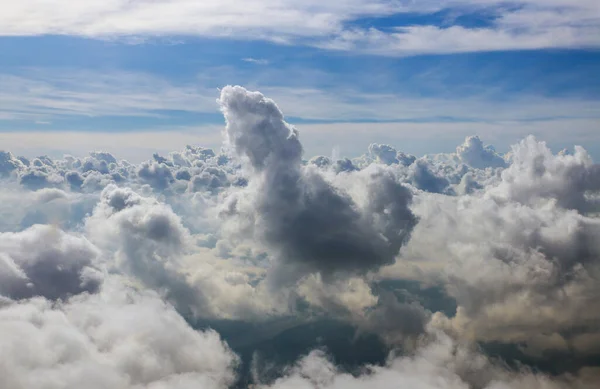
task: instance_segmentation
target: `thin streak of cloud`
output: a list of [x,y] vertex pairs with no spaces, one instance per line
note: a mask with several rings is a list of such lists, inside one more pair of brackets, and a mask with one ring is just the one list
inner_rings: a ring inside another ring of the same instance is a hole
[[250,58],[243,58],[242,61],[255,64],[258,65],[267,65],[270,63],[269,61],[265,59],[260,59],[254,58],[248,57]]
[[[100,74],[89,72],[76,71],[67,73],[34,72],[28,76],[0,75],[0,120],[49,121],[58,117],[104,116],[167,117],[165,111],[177,111],[197,113],[218,113],[218,108],[213,97],[216,89],[198,85],[178,85],[152,75],[131,73]],[[542,120],[572,118],[599,118],[600,101],[589,99],[573,99],[546,98],[538,96],[521,96],[512,100],[500,102],[486,98],[484,93],[463,98],[431,98],[389,93],[361,93],[349,87],[322,89],[310,87],[304,88],[292,88],[284,86],[260,87],[273,96],[290,117],[318,121],[463,121],[505,121]]]

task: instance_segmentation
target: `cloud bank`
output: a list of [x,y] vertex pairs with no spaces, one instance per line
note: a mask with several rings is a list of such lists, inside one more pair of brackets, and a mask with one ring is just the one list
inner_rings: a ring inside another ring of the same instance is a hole
[[[347,50],[379,55],[402,56],[420,54],[558,48],[595,48],[599,46],[598,23],[600,16],[596,1],[590,0],[522,0],[508,4],[498,0],[475,1],[467,0],[410,2],[377,0],[336,0],[325,3],[312,0],[300,2],[294,1],[254,0],[241,3],[237,1],[204,1],[199,3],[180,0],[168,1],[122,0],[89,4],[73,4],[64,0],[42,1],[27,0],[6,6],[0,20],[0,36],[25,36],[51,34],[80,36],[98,38],[121,38],[133,43],[139,43],[150,37],[194,36],[264,40],[287,44],[299,44],[334,50]],[[462,16],[470,17],[475,15],[489,23],[472,28],[456,21]],[[359,22],[378,18],[387,18],[396,21],[390,28],[380,28],[377,23],[365,26]],[[430,15],[433,21],[423,24],[406,24],[413,15]],[[444,23],[434,23],[436,13],[448,13]]]
[[191,146],[135,164],[98,150],[83,158],[23,158],[4,150],[0,155],[0,357],[1,388],[116,388],[188,388],[192,387],[329,388],[379,387],[520,389],[595,388],[600,380],[600,308],[596,297],[600,291],[600,169],[581,146],[555,154],[542,142],[529,136],[503,155],[474,135],[452,153],[417,157],[401,152],[401,145],[367,144],[363,155],[354,159],[321,156],[304,160],[301,131],[289,124],[275,102],[260,93],[230,86],[222,88],[218,101],[225,120],[221,150]]

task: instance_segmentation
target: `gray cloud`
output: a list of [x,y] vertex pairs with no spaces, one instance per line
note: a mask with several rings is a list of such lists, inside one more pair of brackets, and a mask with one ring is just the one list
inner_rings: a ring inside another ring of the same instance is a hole
[[[364,179],[369,195],[375,196],[374,201],[366,203],[364,209],[359,208],[350,196],[332,185],[314,167],[301,165],[302,150],[297,131],[285,122],[281,112],[273,101],[256,92],[249,92],[240,87],[227,87],[222,90],[220,102],[227,124],[226,129],[227,141],[250,172],[248,188],[230,197],[225,214],[233,219],[233,223],[239,223],[240,219],[251,220],[243,232],[265,245],[278,262],[273,271],[280,282],[296,281],[302,274],[317,272],[329,276],[338,273],[364,272],[392,262],[402,242],[414,224],[414,217],[408,208],[411,198],[410,192],[394,180],[393,176],[384,174],[365,175]],[[374,229],[370,219],[377,217],[386,219],[383,224],[389,231]],[[388,208],[393,209],[389,215],[384,212]]]
[[0,151],[0,175],[4,176],[8,176],[14,171],[25,166],[22,161],[14,157],[12,153],[5,151]]
[[70,295],[95,291],[101,282],[103,274],[94,267],[94,263],[99,252],[93,245],[84,238],[67,234],[55,227],[44,225],[37,225],[18,233],[0,233],[0,295],[15,299],[20,299],[36,296],[43,296],[50,299],[66,298]]
[[450,184],[448,180],[433,173],[426,162],[422,160],[417,160],[410,166],[410,170],[411,183],[416,187],[422,190],[433,193],[444,193],[449,185]]
[[115,254],[115,265],[120,272],[134,277],[148,287],[160,291],[184,314],[205,315],[206,302],[202,293],[187,282],[184,274],[180,273],[178,262],[188,248],[190,238],[189,233],[183,226],[179,217],[167,206],[148,198],[144,198],[129,189],[123,189],[111,185],[104,189],[99,203],[94,212],[86,221],[86,229],[90,239],[100,247]]

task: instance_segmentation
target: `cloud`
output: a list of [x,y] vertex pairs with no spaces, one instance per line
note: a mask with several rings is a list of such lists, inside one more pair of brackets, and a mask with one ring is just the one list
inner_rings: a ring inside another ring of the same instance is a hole
[[382,163],[387,165],[396,164],[401,164],[405,166],[410,166],[416,159],[414,156],[405,154],[396,150],[393,146],[382,144],[371,144],[368,149],[369,153],[376,158],[377,162]]
[[475,136],[465,138],[465,143],[457,147],[457,151],[456,152],[461,160],[468,165],[476,168],[483,169],[487,167],[506,167],[506,163],[504,159],[496,153],[492,147],[488,146],[484,147],[482,142],[479,137]]
[[[226,121],[227,142],[249,172],[248,187],[238,195],[230,197],[223,212],[226,218],[232,219],[232,227],[248,221],[238,229],[243,238],[254,239],[264,245],[277,260],[276,278],[294,281],[304,273],[318,272],[326,277],[339,273],[365,272],[391,262],[416,221],[408,208],[411,198],[410,192],[396,181],[392,175],[383,171],[366,172],[363,178],[370,200],[359,207],[349,196],[333,186],[316,170],[301,164],[302,149],[296,130],[283,120],[283,115],[273,101],[256,92],[249,92],[240,87],[227,87],[222,90],[220,102]],[[383,230],[372,228],[374,223]]]
[[530,204],[536,201],[546,199],[553,199],[562,207],[587,212],[597,212],[600,204],[595,196],[588,197],[588,195],[600,190],[600,165],[594,164],[588,153],[580,146],[575,146],[575,153],[571,155],[565,154],[554,156],[545,143],[537,142],[533,137],[529,137],[512,147],[512,163],[510,167],[503,171],[501,184],[491,192],[492,196],[509,199],[521,203]]
[[16,233],[0,233],[0,249],[2,253],[0,261],[0,294],[13,299],[22,299],[34,296],[43,296],[49,299],[65,298],[73,294],[78,294],[86,291],[93,292],[98,288],[102,280],[102,274],[96,267],[96,259],[99,254],[98,250],[84,238],[67,234],[51,226],[43,225],[36,225],[24,231]]
[[7,183],[0,193],[1,204],[0,209],[0,232],[18,232],[37,224],[47,224],[70,230],[76,229],[83,221],[87,214],[92,211],[97,201],[97,195],[91,194],[75,193],[54,188],[45,188],[32,192],[21,187],[15,183],[11,185]]
[[243,58],[242,61],[255,64],[258,65],[267,65],[270,63],[267,59],[253,58],[249,57],[247,58]]
[[431,172],[427,163],[423,160],[417,160],[410,166],[411,172],[410,171],[411,181],[415,187],[433,193],[443,193],[449,185],[449,181],[447,179],[438,176]]
[[215,92],[209,88],[200,88],[189,86],[175,85],[155,76],[142,73],[120,72],[97,73],[73,69],[61,72],[49,72],[44,70],[30,71],[25,75],[13,74],[0,74],[1,100],[0,119],[19,119],[36,120],[58,116],[148,116],[158,118],[165,116],[158,111],[183,110],[191,112],[215,112],[216,108],[213,100],[209,97]]
[[566,48],[577,49],[599,47],[600,41],[596,37],[598,30],[597,25],[568,25],[575,20],[563,19],[561,24],[545,26],[532,26],[537,15],[533,14],[531,20],[508,26],[500,24],[491,28],[467,28],[460,26],[452,26],[444,28],[430,25],[422,26],[396,27],[391,33],[372,28],[367,30],[361,29],[344,31],[332,40],[317,45],[322,48],[346,51],[356,51],[369,54],[393,56],[409,56],[423,54],[442,54],[490,51],[529,50],[559,48]]
[[8,176],[14,171],[23,166],[23,162],[14,157],[12,153],[3,150],[0,154],[0,174],[3,176]]
[[[413,212],[421,219],[395,266],[422,281],[441,284],[458,303],[456,316],[449,318],[442,312],[435,313],[433,322],[440,327],[471,340],[519,344],[523,352],[543,359],[553,352],[580,356],[596,353],[599,345],[593,341],[600,318],[596,315],[595,302],[589,298],[596,294],[599,283],[600,250],[593,237],[598,233],[596,167],[581,148],[574,155],[552,154],[542,142],[528,138],[514,147],[510,166],[503,171],[499,181],[487,185],[479,195],[453,197],[428,194],[418,198]],[[583,349],[578,339],[589,339]]]
[[56,304],[40,297],[3,305],[0,309],[0,345],[10,358],[2,358],[0,365],[3,378],[1,388],[70,388],[83,386],[93,388],[189,388],[199,385],[208,388],[224,388],[233,382],[237,358],[213,331],[199,332],[188,326],[184,319],[154,293],[137,291],[114,282],[105,284],[99,294],[84,294]]
[[184,314],[203,315],[207,305],[201,292],[188,283],[184,274],[180,273],[178,261],[186,250],[190,240],[189,233],[183,226],[180,219],[169,207],[139,195],[128,189],[121,189],[109,184],[102,192],[100,201],[94,212],[86,221],[86,228],[91,240],[103,249],[115,252],[115,265],[121,273],[130,275],[151,289],[162,291],[166,299],[173,303]]

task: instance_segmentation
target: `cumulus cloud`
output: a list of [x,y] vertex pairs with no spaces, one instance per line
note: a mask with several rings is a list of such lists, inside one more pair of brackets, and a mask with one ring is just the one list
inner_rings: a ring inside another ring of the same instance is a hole
[[449,181],[443,177],[438,176],[430,170],[428,163],[422,160],[418,160],[410,166],[411,182],[418,188],[431,193],[443,193],[449,185]]
[[225,388],[233,382],[237,358],[213,331],[199,332],[192,329],[174,309],[162,301],[157,294],[128,288],[115,281],[107,283],[98,294],[83,294],[57,304],[40,297],[0,306],[0,344],[3,354],[0,364],[2,375],[1,388],[70,388],[79,387],[102,388],[190,388],[194,387]]
[[35,191],[25,191],[13,182],[5,182],[3,188],[0,192],[0,231],[7,232],[14,232],[23,230],[36,224],[49,224],[66,229],[76,229],[83,221],[87,214],[92,211],[97,201],[97,194],[85,194],[54,188],[45,188]]
[[369,153],[379,162],[387,165],[396,164],[400,164],[404,166],[410,166],[416,159],[416,157],[402,152],[398,152],[393,146],[380,144],[371,144],[368,149]]
[[141,166],[137,172],[138,176],[146,183],[150,185],[160,191],[166,189],[170,184],[174,182],[174,178],[171,171],[170,167],[161,162],[144,162]]
[[[226,132],[228,142],[249,173],[248,187],[229,198],[223,213],[237,225],[244,220],[249,221],[239,229],[240,233],[265,245],[276,259],[275,276],[283,282],[294,281],[303,274],[317,272],[327,277],[337,273],[364,272],[392,262],[400,246],[416,220],[408,208],[412,194],[394,179],[393,175],[379,174],[366,175],[363,180],[367,186],[366,197],[374,197],[373,202],[366,202],[362,209],[347,193],[333,186],[317,169],[302,165],[302,147],[296,130],[284,121],[283,115],[275,103],[258,92],[249,92],[240,87],[225,87],[219,101],[227,123]],[[377,229],[369,219],[378,217],[384,219],[381,226],[389,231]]]
[[0,233],[0,294],[13,299],[20,299],[36,296],[43,296],[49,299],[63,298],[86,291],[91,292],[95,291],[101,282],[102,274],[93,264],[100,252],[85,238],[67,234],[55,227],[44,225],[36,225],[26,230],[16,233]]
[[542,359],[553,353],[579,356],[596,354],[600,347],[595,340],[600,318],[593,296],[598,293],[600,261],[600,249],[594,237],[599,233],[598,217],[592,213],[596,196],[595,173],[597,168],[579,147],[572,156],[563,154],[553,155],[543,143],[530,137],[513,148],[512,164],[502,172],[500,182],[489,186],[478,196],[451,197],[428,194],[419,198],[414,212],[421,218],[403,255],[404,261],[398,261],[393,267],[422,281],[440,283],[457,302],[458,309],[454,317],[439,312],[434,315],[433,322],[441,328],[471,340],[517,344],[522,352]]
[[496,153],[492,146],[483,146],[483,143],[478,136],[466,137],[465,141],[462,145],[458,146],[456,152],[459,158],[466,164],[475,168],[482,169],[489,167],[506,167],[506,163],[504,159]]
[[24,166],[23,162],[14,157],[12,153],[5,151],[0,151],[0,174],[3,176],[8,176],[14,171]]
[[574,155],[562,153],[554,156],[544,142],[537,142],[534,137],[529,137],[512,147],[512,164],[502,172],[502,182],[490,194],[495,197],[524,204],[530,204],[542,200],[555,200],[559,206],[569,209],[574,209],[584,212],[597,212],[600,204],[597,194],[600,189],[600,165],[594,164],[588,153],[580,146],[576,146]]
[[180,311],[189,314],[201,315],[206,305],[202,293],[186,282],[185,275],[177,271],[181,266],[178,262],[188,248],[190,238],[189,233],[182,224],[180,218],[167,206],[149,198],[145,198],[130,190],[109,185],[102,192],[100,201],[93,213],[86,221],[86,229],[91,240],[99,246],[115,255],[115,265],[120,272],[134,277],[146,286],[163,293],[167,299],[177,306]]

